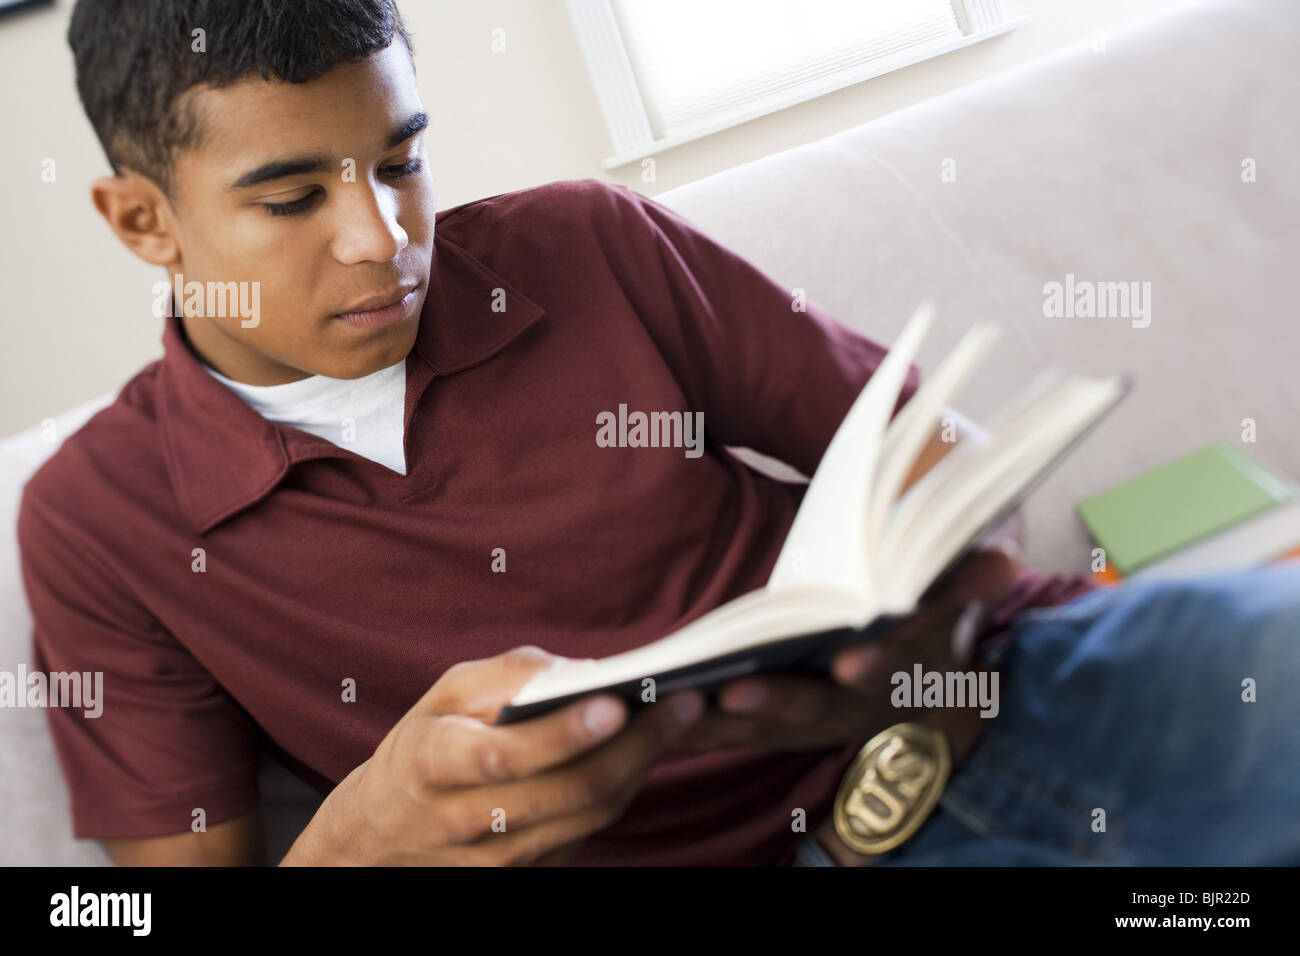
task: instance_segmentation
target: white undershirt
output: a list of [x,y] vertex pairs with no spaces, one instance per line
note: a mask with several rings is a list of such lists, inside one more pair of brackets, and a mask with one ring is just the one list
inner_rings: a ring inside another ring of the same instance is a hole
[[[231,380],[204,363],[205,370],[242,398],[256,411],[268,420],[292,426],[325,439],[401,474],[406,474],[403,434],[406,384],[405,359],[387,368],[357,379],[338,379],[317,375],[293,382],[270,386],[254,386]],[[350,421],[351,429],[344,428]]]

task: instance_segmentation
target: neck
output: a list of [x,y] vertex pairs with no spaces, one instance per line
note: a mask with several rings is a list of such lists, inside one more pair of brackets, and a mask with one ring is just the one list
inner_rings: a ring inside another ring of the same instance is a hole
[[255,386],[277,385],[309,378],[311,373],[276,361],[249,348],[246,344],[234,341],[215,321],[201,316],[185,316],[177,310],[178,318],[191,350],[203,361],[231,380]]

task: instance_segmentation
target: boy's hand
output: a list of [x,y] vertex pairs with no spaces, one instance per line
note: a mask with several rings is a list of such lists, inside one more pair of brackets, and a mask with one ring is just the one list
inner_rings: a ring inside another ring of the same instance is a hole
[[891,706],[891,675],[899,670],[910,673],[917,662],[926,670],[971,671],[970,646],[959,646],[984,625],[973,613],[967,614],[959,636],[953,633],[972,601],[980,601],[983,608],[994,608],[1016,578],[1017,560],[1006,551],[996,548],[972,552],[955,570],[941,591],[926,601],[915,614],[879,640],[839,651],[832,664],[831,679],[776,675],[739,678],[728,683],[718,694],[717,704],[679,744],[686,750],[709,750],[740,747],[775,749],[815,749],[848,743],[863,744],[878,731],[903,720],[919,719],[948,729],[954,759],[959,759],[974,742],[979,728],[947,709],[920,712]]
[[491,726],[501,708],[534,674],[561,659],[534,647],[522,647],[496,657],[455,665],[398,721],[369,759],[355,769],[333,790],[280,865],[509,865],[562,863],[585,837],[617,821],[654,764],[701,714],[704,699],[696,690],[675,694],[628,721],[627,705],[612,696],[589,697],[535,719],[499,727]]

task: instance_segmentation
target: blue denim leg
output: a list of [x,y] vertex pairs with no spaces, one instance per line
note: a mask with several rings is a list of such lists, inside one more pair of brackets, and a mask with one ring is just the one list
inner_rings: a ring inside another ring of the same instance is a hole
[[[875,865],[1116,864],[1173,865],[1263,865],[1300,863],[1300,563],[1293,562],[1240,572],[1174,581],[1135,581],[1083,595],[1066,606],[1026,611],[1014,620],[1015,640],[1002,664],[1001,710],[963,765],[955,771],[933,815],[913,839]],[[1096,810],[1105,811],[1105,832],[1093,830]],[[1255,702],[1243,701],[1246,680],[1254,681]]]

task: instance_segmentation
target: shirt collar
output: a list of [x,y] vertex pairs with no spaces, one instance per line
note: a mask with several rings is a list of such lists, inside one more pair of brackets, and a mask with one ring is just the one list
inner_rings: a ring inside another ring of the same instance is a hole
[[[190,348],[178,316],[168,315],[162,337],[164,352],[156,379],[157,421],[169,477],[181,508],[198,535],[270,494],[296,461],[347,453],[325,440],[270,422],[208,373]],[[545,310],[510,282],[454,242],[436,231],[428,292],[420,316],[416,341],[408,358],[404,435],[414,406],[434,377],[454,374],[492,358],[541,317]],[[502,289],[509,307],[501,311],[492,309],[499,298]]]

